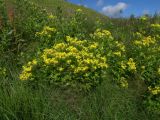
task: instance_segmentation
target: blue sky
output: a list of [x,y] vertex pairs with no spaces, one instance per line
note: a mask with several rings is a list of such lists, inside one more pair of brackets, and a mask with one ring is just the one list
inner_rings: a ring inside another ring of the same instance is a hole
[[[134,16],[139,16],[144,14],[145,13],[154,14],[156,12],[160,12],[160,0],[69,0],[69,2],[71,2],[75,4],[82,5],[95,10],[106,15],[114,17],[122,16],[127,17],[131,15],[132,14],[136,15]],[[121,14],[120,11],[123,11]]]

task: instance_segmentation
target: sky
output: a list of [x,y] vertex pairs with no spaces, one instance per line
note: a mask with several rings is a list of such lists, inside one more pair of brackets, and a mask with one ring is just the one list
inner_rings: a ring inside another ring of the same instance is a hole
[[89,8],[93,9],[105,15],[113,17],[128,17],[132,14],[134,14],[136,16],[140,16],[146,14],[152,14],[152,15],[156,12],[160,13],[160,0],[67,0],[70,2],[78,5],[82,5]]

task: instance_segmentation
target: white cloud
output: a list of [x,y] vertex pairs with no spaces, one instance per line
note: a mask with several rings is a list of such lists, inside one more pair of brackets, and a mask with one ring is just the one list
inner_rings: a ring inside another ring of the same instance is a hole
[[87,4],[86,6],[85,4],[84,7],[88,8]]
[[97,0],[97,6],[102,6],[104,2],[103,0]]
[[149,10],[143,10],[142,14],[145,15],[150,13]]
[[85,5],[79,3],[79,4],[76,5],[81,6],[88,8],[88,7],[85,3]]
[[119,16],[128,6],[126,3],[120,2],[118,3],[117,4],[112,6],[113,5],[106,6],[102,8],[102,13],[104,13],[106,15],[113,17]]

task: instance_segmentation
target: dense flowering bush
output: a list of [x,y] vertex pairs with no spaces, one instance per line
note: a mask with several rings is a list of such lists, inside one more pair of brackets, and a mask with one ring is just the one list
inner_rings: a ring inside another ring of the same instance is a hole
[[101,77],[104,69],[108,67],[106,63],[106,57],[101,55],[100,51],[97,48],[99,47],[98,43],[94,42],[89,42],[86,40],[78,40],[77,38],[73,38],[69,36],[66,37],[66,42],[59,43],[55,44],[52,48],[48,48],[44,49],[40,56],[37,59],[27,63],[27,64],[23,66],[23,70],[21,74],[20,75],[20,79],[23,80],[30,80],[34,81],[41,82],[40,80],[45,81],[46,83],[59,85],[66,86],[70,86],[76,88],[80,90],[88,90],[96,86],[100,83],[101,83]]
[[141,33],[138,32],[134,34],[135,37],[132,46],[132,55],[135,59],[137,66],[137,73],[139,77],[139,79],[144,80],[144,81],[148,87],[148,92],[146,96],[145,105],[146,103],[147,107],[149,110],[158,111],[160,110],[160,77],[159,73],[160,59],[160,52],[159,33],[160,25],[158,24],[151,24],[150,27],[149,31],[147,30]]
[[109,71],[111,75],[112,75],[114,80],[122,87],[127,88],[128,86],[128,82],[127,82],[130,75],[135,73],[136,71],[136,64],[133,58],[127,58],[126,52],[126,48],[124,44],[123,43],[118,41],[113,38],[110,32],[111,31],[98,29],[90,36],[96,41],[99,42],[100,46],[101,46],[100,48],[103,52],[103,53],[107,58],[108,59],[107,61],[109,65]]
[[142,23],[144,21],[148,24],[147,28],[143,26],[143,27],[140,28],[139,32],[134,33],[134,40],[130,42],[128,46],[126,46],[123,42],[115,40],[112,36],[110,32],[106,30],[97,29],[91,36],[93,40],[99,42],[99,43],[101,47],[99,48],[103,51],[103,55],[107,56],[107,61],[109,65],[109,69],[108,69],[114,80],[118,82],[121,87],[128,87],[128,80],[131,79],[138,79],[143,80],[146,85],[148,88],[145,100],[144,102],[148,109],[152,111],[159,111],[160,109],[160,56],[160,41],[159,43],[160,38],[159,34],[160,26],[159,24],[153,24],[149,25],[149,23],[147,23],[147,19],[142,19]]

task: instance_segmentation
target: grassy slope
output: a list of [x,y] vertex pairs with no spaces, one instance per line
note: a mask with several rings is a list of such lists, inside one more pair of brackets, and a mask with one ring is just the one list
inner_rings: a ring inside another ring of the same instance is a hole
[[[108,17],[96,12],[96,11],[93,10],[82,6],[75,5],[71,3],[67,2],[63,0],[29,0],[32,1],[42,6],[50,12],[55,13],[57,8],[57,7],[61,7],[63,14],[63,16],[69,16],[73,14],[75,10],[79,9],[79,8],[83,10],[83,11],[88,17],[89,18],[93,19],[94,21],[95,19],[95,15],[96,17],[96,18],[100,18],[102,20],[107,20],[108,18]],[[6,3],[10,5],[9,6],[12,4],[9,4],[15,0],[6,0]]]
[[67,2],[63,0],[31,0],[43,6],[50,12],[54,13],[57,8],[57,7],[61,7],[62,11],[64,16],[69,16],[74,13],[75,10],[80,8],[80,9],[84,10],[83,11],[88,17],[89,18],[93,20],[95,20],[95,15],[97,19],[98,18],[104,21],[108,19],[108,17],[106,16],[104,16],[91,9],[83,7],[83,6],[74,5],[74,4]]
[[[21,118],[22,119],[27,120],[31,119],[36,120],[43,120],[45,119],[50,120],[54,119],[63,120],[61,119],[70,120],[77,120],[75,119],[82,120],[144,120],[142,119],[149,120],[157,120],[154,117],[146,113],[140,105],[139,99],[141,88],[137,87],[137,83],[131,88],[127,90],[121,89],[112,83],[107,75],[104,78],[104,82],[101,87],[100,85],[95,92],[93,92],[86,96],[82,95],[78,95],[70,91],[63,91],[55,89],[43,91],[32,92],[18,82],[14,80],[17,76],[15,76],[19,73],[14,73],[14,69],[16,64],[12,63],[14,61],[7,61],[11,58],[7,58],[5,63],[8,68],[10,72],[10,78],[14,79],[9,84],[4,81],[5,87],[3,85],[0,90],[0,100],[1,98],[0,104],[1,106],[1,101],[6,101],[2,103],[3,107],[0,106],[0,112],[5,111],[0,114],[0,119],[2,120],[13,119],[17,120]],[[108,19],[108,18],[97,13],[96,12],[86,8],[74,5],[70,3],[65,2],[61,0],[32,0],[37,2],[47,8],[50,12],[54,12],[57,6],[63,6],[64,12],[73,10],[78,8],[82,8],[85,13],[90,17],[94,19],[95,16],[99,16],[99,17],[104,19]],[[8,97],[8,92],[10,94]],[[4,62],[0,62],[2,64]]]

